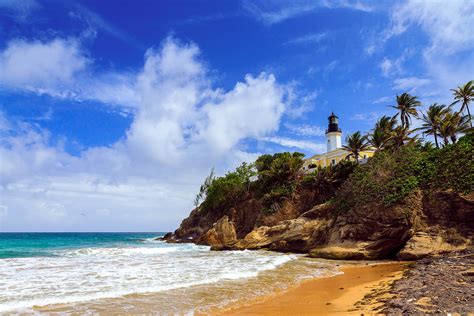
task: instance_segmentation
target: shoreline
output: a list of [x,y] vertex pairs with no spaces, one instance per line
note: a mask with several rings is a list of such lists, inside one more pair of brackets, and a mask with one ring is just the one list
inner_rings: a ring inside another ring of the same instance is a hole
[[342,274],[328,277],[314,278],[303,282],[296,286],[289,289],[259,298],[252,302],[236,304],[210,313],[217,315],[284,315],[297,314],[301,315],[316,314],[329,314],[334,315],[361,314],[361,312],[376,313],[382,304],[369,299],[373,291],[382,292],[389,289],[390,284],[402,277],[404,271],[409,268],[407,263],[393,262],[386,263],[346,265],[341,267]]

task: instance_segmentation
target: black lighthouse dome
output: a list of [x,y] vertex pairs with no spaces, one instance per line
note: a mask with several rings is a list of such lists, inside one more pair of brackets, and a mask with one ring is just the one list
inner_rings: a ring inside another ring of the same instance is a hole
[[328,117],[328,123],[329,121],[328,128],[326,131],[326,133],[337,132],[341,132],[341,130],[338,125],[338,115],[337,117],[334,113],[330,113],[332,114]]

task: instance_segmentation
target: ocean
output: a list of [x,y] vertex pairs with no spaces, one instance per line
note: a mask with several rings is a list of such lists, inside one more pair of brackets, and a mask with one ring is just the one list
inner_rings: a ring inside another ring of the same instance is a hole
[[299,255],[278,253],[267,251],[234,251],[214,252],[209,247],[190,244],[169,244],[154,239],[164,234],[159,233],[0,233],[0,312],[63,312],[68,313],[105,312],[148,313],[152,312],[190,314],[197,312],[205,313],[232,303],[245,301],[283,289],[309,278],[339,273],[335,264],[319,260],[309,259]]

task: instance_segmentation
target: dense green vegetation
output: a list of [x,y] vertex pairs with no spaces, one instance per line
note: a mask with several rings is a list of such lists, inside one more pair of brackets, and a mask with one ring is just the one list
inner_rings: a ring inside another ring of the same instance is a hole
[[337,193],[335,200],[340,209],[347,210],[358,207],[363,207],[367,204],[377,204],[385,206],[389,206],[403,198],[416,189],[451,189],[460,193],[467,193],[474,189],[474,136],[470,134],[461,138],[457,143],[448,145],[441,149],[437,149],[431,146],[422,146],[418,144],[412,144],[402,147],[395,151],[381,151],[375,154],[366,165],[358,167]]
[[[455,102],[448,106],[434,103],[424,114],[416,109],[422,106],[417,97],[404,93],[396,98],[397,104],[392,107],[398,110],[392,117],[384,116],[379,119],[369,134],[363,136],[360,131],[348,136],[344,147],[348,152],[348,159],[333,166],[315,168],[311,173],[306,174],[301,170],[304,154],[291,152],[261,155],[253,164],[244,163],[235,170],[222,177],[214,177],[213,171],[206,179],[196,199],[196,207],[203,200],[199,207],[200,211],[222,211],[250,197],[260,199],[263,205],[262,212],[269,213],[277,211],[284,200],[293,198],[300,190],[308,190],[319,196],[318,201],[332,201],[340,211],[363,207],[368,203],[387,207],[399,201],[417,189],[450,189],[460,193],[472,192],[474,188],[474,137],[469,109],[469,104],[474,98],[474,83],[471,81],[453,91]],[[358,165],[359,153],[370,147],[374,148],[376,153],[366,164]],[[421,127],[414,129],[409,129],[414,118],[421,119]],[[428,140],[426,136],[433,136],[434,144]],[[457,103],[461,103],[459,109],[454,110]],[[463,114],[464,110],[468,111],[467,115]]]

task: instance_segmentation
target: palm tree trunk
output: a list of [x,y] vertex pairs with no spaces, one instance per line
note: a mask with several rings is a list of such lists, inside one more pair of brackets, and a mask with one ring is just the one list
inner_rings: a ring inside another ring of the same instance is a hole
[[437,148],[439,148],[439,146],[437,138],[436,132],[434,132],[434,137],[435,143]]
[[468,103],[465,104],[468,114],[469,122],[470,122],[470,126],[471,128],[473,127],[472,122],[470,111]]

